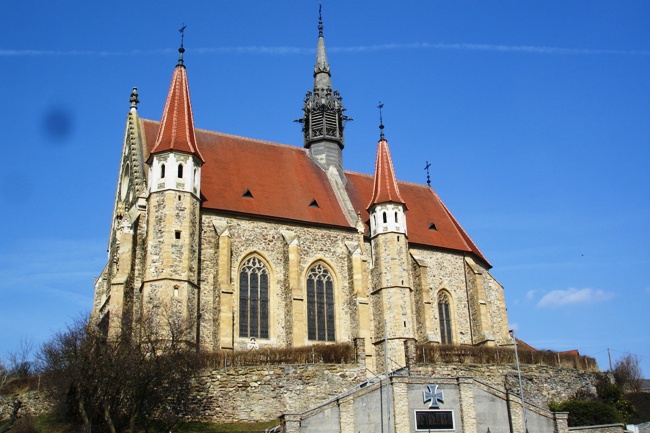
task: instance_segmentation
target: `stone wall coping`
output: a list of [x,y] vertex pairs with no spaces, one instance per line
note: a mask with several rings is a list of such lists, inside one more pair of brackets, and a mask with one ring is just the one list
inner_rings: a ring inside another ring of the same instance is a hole
[[625,425],[621,423],[612,423],[614,424],[597,425],[585,426],[581,426],[569,427],[568,429],[569,431],[586,430],[595,430],[607,428],[613,428],[620,427],[621,431],[625,431]]

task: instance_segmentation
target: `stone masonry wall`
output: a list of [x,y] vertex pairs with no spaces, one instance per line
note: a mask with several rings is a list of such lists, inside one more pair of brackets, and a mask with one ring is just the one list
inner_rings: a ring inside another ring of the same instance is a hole
[[300,413],[326,401],[362,382],[366,379],[365,370],[352,365],[313,364],[311,365],[291,365],[248,367],[214,370],[203,375],[197,380],[197,391],[191,401],[189,415],[194,419],[211,422],[232,422],[236,420],[244,422],[262,421],[276,419],[281,413]]
[[[325,364],[308,364],[304,365],[270,365],[217,369],[206,371],[195,380],[195,392],[188,405],[186,415],[188,419],[212,422],[248,422],[272,420],[284,413],[300,413],[319,405],[367,380],[365,368],[355,365]],[[560,401],[568,398],[580,388],[595,390],[595,374],[572,369],[544,366],[522,365],[522,377],[526,401],[543,408],[552,400]],[[519,395],[519,388],[516,368],[497,365],[459,364],[412,365],[411,376],[431,378],[450,378],[467,377],[506,392]],[[43,414],[51,409],[51,405],[42,394],[34,392],[20,394],[24,413]],[[16,396],[3,394],[0,398],[0,419],[6,417]]]
[[[545,409],[550,401],[560,401],[568,399],[579,389],[587,389],[594,393],[596,380],[595,374],[574,369],[536,365],[522,365],[521,369],[525,400]],[[511,367],[499,365],[459,364],[423,364],[414,366],[411,370],[411,374],[415,376],[446,377],[472,377],[476,380],[506,392],[507,391],[519,395],[519,385],[516,367]]]

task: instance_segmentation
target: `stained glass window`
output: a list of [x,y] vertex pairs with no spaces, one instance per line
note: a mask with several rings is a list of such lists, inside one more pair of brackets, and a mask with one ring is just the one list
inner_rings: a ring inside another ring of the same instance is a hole
[[308,339],[320,341],[335,341],[334,289],[332,276],[326,267],[320,264],[311,268],[307,278],[307,307],[308,329]]
[[441,343],[446,344],[452,344],[452,333],[450,309],[449,296],[446,292],[442,292],[438,297],[438,307],[439,319],[441,338]]
[[251,257],[245,261],[240,271],[239,298],[239,337],[245,337],[268,338],[269,334],[268,327],[269,314],[268,271],[263,262],[257,257]]

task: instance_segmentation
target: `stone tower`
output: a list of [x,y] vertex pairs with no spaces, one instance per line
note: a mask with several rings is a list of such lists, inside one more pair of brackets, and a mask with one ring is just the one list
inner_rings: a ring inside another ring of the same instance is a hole
[[344,115],[345,109],[342,104],[342,98],[337,91],[332,89],[330,68],[327,58],[324,41],[322,16],[319,9],[319,32],[316,61],[314,69],[314,84],[313,91],[308,91],[305,97],[303,109],[304,115],[302,119],[296,120],[303,124],[304,142],[304,147],[309,149],[310,156],[326,170],[334,168],[339,178],[345,183],[345,176],[343,171],[342,150],[344,146],[344,122],[351,119]]
[[387,142],[384,136],[382,124],[380,139],[378,143],[374,179],[373,194],[368,207],[370,218],[370,233],[372,253],[372,282],[371,303],[374,330],[373,341],[376,351],[376,364],[379,370],[387,369],[384,360],[388,358],[388,369],[393,370],[406,365],[405,343],[415,341],[412,285],[411,281],[409,249],[407,235],[406,212],[407,206],[399,191]]
[[183,62],[183,48],[181,44],[179,61],[175,68],[156,140],[147,162],[149,173],[149,193],[147,199],[147,242],[144,277],[142,288],[142,313],[145,320],[150,319],[160,332],[168,332],[168,326],[181,326],[185,331],[187,340],[193,343],[196,339],[196,323],[198,295],[198,275],[200,220],[200,192],[201,168],[204,161],[197,146],[186,69]]

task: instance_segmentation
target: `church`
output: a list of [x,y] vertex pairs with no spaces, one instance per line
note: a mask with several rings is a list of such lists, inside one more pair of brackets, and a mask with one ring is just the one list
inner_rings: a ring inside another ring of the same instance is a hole
[[137,89],[133,88],[127,118],[108,246],[108,262],[95,283],[93,316],[109,334],[126,332],[147,317],[164,322],[171,314],[189,324],[186,339],[203,351],[234,351],[270,347],[295,347],[363,339],[368,369],[382,372],[389,358],[400,367],[406,365],[405,346],[420,343],[499,346],[511,344],[503,288],[490,274],[490,263],[430,186],[398,181],[382,124],[377,131],[367,131],[368,140],[377,140],[375,172],[368,174],[346,171],[344,130],[347,119],[342,97],[332,84],[332,73],[326,52],[322,19],[319,19],[316,61],[312,72],[313,85],[302,102],[302,135],[290,146],[195,127],[182,43],[161,119],[139,118]]

